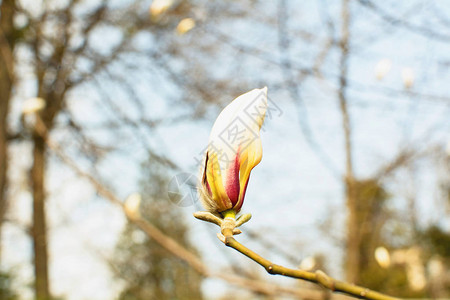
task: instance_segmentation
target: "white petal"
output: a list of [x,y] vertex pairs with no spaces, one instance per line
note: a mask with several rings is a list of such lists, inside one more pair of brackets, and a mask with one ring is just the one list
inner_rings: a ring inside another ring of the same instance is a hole
[[255,89],[244,94],[238,97],[225,107],[218,117],[211,132],[208,150],[219,154],[219,160],[220,168],[224,173],[228,170],[230,163],[233,163],[238,151],[242,151],[256,140],[259,139],[260,129],[264,121],[267,108],[267,87],[260,89]]

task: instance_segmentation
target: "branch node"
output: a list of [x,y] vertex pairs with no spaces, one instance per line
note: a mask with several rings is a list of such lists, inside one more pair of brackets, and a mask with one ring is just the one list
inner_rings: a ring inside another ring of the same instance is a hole
[[213,213],[205,211],[200,211],[193,214],[195,218],[218,225],[221,229],[221,234],[225,236],[236,235],[243,233],[238,227],[245,223],[249,221],[251,217],[251,214],[245,214],[241,216],[236,220],[232,217],[227,216],[223,218]]
[[360,292],[360,296],[363,297],[365,297],[366,296],[368,292],[369,292],[371,291],[367,288],[365,289],[364,290]]
[[269,274],[273,274],[274,272],[274,268],[272,264],[270,265],[266,268],[266,269]]
[[225,235],[225,242],[224,242],[226,246],[231,247],[232,242],[235,241],[233,237],[234,236],[229,236]]
[[230,217],[225,217],[222,222],[221,227],[221,232],[225,237],[232,236],[234,233],[234,229],[236,228],[235,224],[236,220]]
[[335,287],[334,280],[321,270],[318,270],[315,272],[318,283],[324,287],[331,290],[331,291],[335,291]]

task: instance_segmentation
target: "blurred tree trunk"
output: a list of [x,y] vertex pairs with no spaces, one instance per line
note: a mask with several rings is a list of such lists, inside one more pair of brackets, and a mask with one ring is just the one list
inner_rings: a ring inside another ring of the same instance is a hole
[[[57,92],[50,88],[63,80],[57,76],[55,84],[51,84],[50,87],[45,85],[43,81],[45,66],[41,61],[37,61],[39,90],[38,95],[46,101],[46,106],[39,114],[41,122],[36,124],[35,133],[33,137],[33,164],[31,170],[31,183],[33,198],[33,223],[32,234],[34,254],[35,280],[35,291],[37,300],[46,300],[51,299],[49,284],[48,267],[48,245],[45,202],[46,202],[45,181],[46,167],[47,163],[46,158],[46,145],[45,141],[47,136],[54,126],[54,120],[61,109],[67,86]],[[57,63],[54,65],[61,65]]]
[[[6,197],[7,183],[8,151],[7,152],[8,140],[7,117],[8,116],[11,93],[14,80],[13,69],[14,65],[13,55],[12,55],[15,42],[13,22],[14,10],[15,5],[14,0],[4,0],[1,2],[0,13],[1,17],[0,22],[0,243],[1,243],[2,231],[2,225],[7,207],[7,195]],[[0,255],[1,253],[1,244],[0,245]]]
[[[48,269],[48,242],[45,205],[46,201],[45,180],[46,168],[47,164],[46,157],[46,145],[45,141],[48,135],[54,127],[54,121],[59,112],[61,111],[66,92],[70,85],[65,83],[67,74],[63,66],[64,55],[67,48],[67,36],[63,35],[58,41],[53,44],[55,51],[48,59],[43,59],[39,49],[40,45],[44,43],[45,37],[42,33],[41,27],[37,29],[33,44],[35,59],[35,64],[38,87],[38,97],[45,100],[45,106],[39,113],[39,120],[35,125],[35,130],[32,141],[33,145],[33,164],[31,170],[31,183],[33,199],[33,222],[32,235],[34,255],[35,281],[35,294],[37,300],[47,300],[51,298]],[[71,5],[62,13],[67,20],[71,11]],[[45,76],[53,73],[53,80],[44,80]],[[64,24],[64,29],[68,24]],[[40,26],[44,23],[43,19]]]
[[35,292],[37,300],[46,300],[50,299],[48,275],[48,259],[46,218],[45,209],[45,188],[44,184],[45,180],[45,142],[43,137],[36,135],[33,139],[34,146],[33,153],[33,164],[31,170],[32,189],[33,199],[33,222],[32,235],[34,251],[35,281]]
[[353,178],[347,180],[346,187],[346,198],[348,211],[347,230],[346,257],[346,279],[347,281],[355,284],[359,282],[359,275],[361,270],[360,261],[360,254],[361,236],[359,232],[358,215],[357,207],[357,202],[355,186]]
[[347,87],[348,65],[349,54],[350,22],[350,17],[349,0],[342,0],[341,15],[342,21],[340,47],[341,52],[340,63],[340,73],[339,82],[340,86],[338,94],[344,134],[345,152],[346,159],[345,184],[345,192],[348,217],[347,222],[346,260],[345,271],[346,269],[346,280],[353,283],[359,282],[360,266],[360,249],[361,239],[359,231],[357,204],[357,194],[353,169],[352,150],[351,125],[346,93]]
[[[122,300],[199,300],[203,299],[201,291],[202,277],[195,271],[176,257],[169,253],[153,240],[147,237],[140,241],[133,238],[138,230],[133,224],[128,224],[122,234],[116,246],[114,258],[110,264],[116,276],[125,282],[123,290],[117,299]],[[167,201],[164,197],[167,192],[165,188],[170,183],[165,165],[151,159],[142,166],[141,192],[144,200],[140,210],[143,217],[149,220],[169,236],[176,240],[188,249],[195,253],[194,245],[189,241],[188,228],[184,221],[184,217],[180,210],[174,209],[174,204]]]

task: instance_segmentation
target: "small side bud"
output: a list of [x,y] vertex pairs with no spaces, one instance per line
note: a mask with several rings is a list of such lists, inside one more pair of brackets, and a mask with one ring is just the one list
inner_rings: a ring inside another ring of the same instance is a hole
[[225,244],[226,243],[226,239],[224,235],[221,233],[217,233],[217,236],[219,240]]
[[390,266],[391,262],[390,255],[388,251],[385,247],[381,247],[381,246],[376,248],[374,253],[375,259],[380,266],[380,267],[384,268],[388,268]]
[[233,231],[233,235],[237,235],[242,233],[242,231],[240,229],[236,228],[234,228]]
[[194,19],[190,18],[186,18],[182,20],[181,20],[177,26],[176,29],[177,34],[182,35],[188,32],[193,29],[196,25],[196,23]]
[[25,115],[36,113],[42,110],[46,105],[46,103],[44,99],[37,97],[33,98],[30,98],[24,101],[22,109],[22,113]]
[[124,206],[125,212],[128,217],[132,219],[136,219],[140,218],[140,206],[142,198],[140,194],[138,193],[134,193],[130,195],[129,195],[125,201]]
[[402,71],[402,78],[404,86],[407,89],[411,88],[413,85],[415,80],[415,76],[414,71],[412,68],[404,68]]
[[238,217],[238,219],[236,221],[236,227],[239,227],[250,220],[252,216],[251,214],[247,213],[248,214],[244,214]]
[[174,1],[172,0],[154,0],[151,5],[149,11],[150,16],[155,20],[157,19],[163,14],[170,8],[171,8],[174,3]]
[[387,59],[382,59],[376,64],[375,69],[375,75],[378,80],[381,80],[387,75],[391,68],[392,64],[391,60]]
[[315,257],[311,256],[307,256],[309,257],[304,258],[301,262],[299,266],[299,268],[306,271],[310,271],[314,269],[316,266],[316,261]]

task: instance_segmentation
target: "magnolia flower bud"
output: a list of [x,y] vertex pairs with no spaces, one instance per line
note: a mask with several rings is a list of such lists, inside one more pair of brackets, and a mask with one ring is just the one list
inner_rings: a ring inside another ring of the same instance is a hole
[[133,219],[138,219],[140,216],[140,207],[141,201],[142,199],[140,194],[138,193],[133,193],[127,197],[125,201],[124,206],[125,212],[127,216]]
[[376,64],[375,69],[375,75],[378,80],[382,80],[387,74],[390,70],[392,65],[392,62],[388,59],[382,59]]
[[37,97],[33,98],[30,98],[24,101],[22,109],[22,112],[24,115],[31,114],[41,111],[46,105],[46,103],[44,99]]
[[212,129],[202,171],[202,178],[199,190],[204,207],[214,213],[220,213],[232,209],[238,213],[242,206],[251,170],[262,160],[262,147],[260,137],[260,130],[265,118],[267,106],[267,88],[260,89],[255,89],[240,96],[231,102],[219,115]]
[[404,87],[408,89],[412,87],[414,83],[415,79],[415,77],[414,70],[411,68],[406,68],[402,69],[402,78],[404,86]]
[[301,262],[299,266],[299,267],[301,270],[310,271],[314,269],[316,267],[317,263],[315,257],[311,256],[304,258]]
[[196,23],[194,19],[190,18],[186,18],[182,20],[181,20],[177,26],[176,28],[176,32],[180,35],[182,35],[193,29],[196,25]]
[[174,3],[174,1],[172,0],[154,0],[151,5],[149,11],[151,17],[153,18],[157,18],[162,14],[166,12]]
[[387,268],[390,266],[391,262],[389,251],[384,247],[381,246],[376,248],[374,253],[375,259],[379,265],[383,268]]

